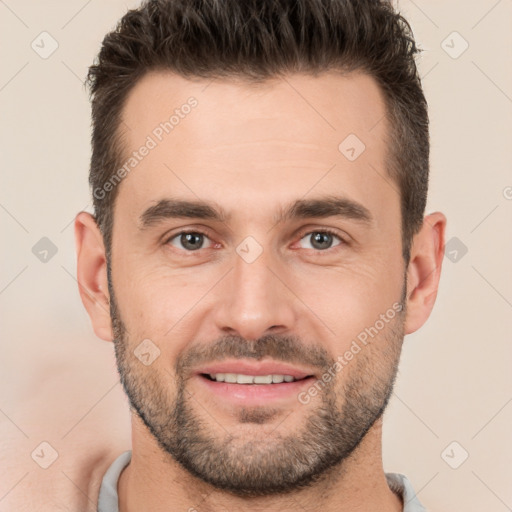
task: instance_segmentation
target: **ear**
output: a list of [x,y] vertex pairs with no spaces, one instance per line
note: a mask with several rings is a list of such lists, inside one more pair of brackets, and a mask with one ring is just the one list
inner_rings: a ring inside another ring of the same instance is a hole
[[81,299],[89,315],[95,334],[100,338],[106,341],[113,341],[113,335],[110,314],[110,299],[108,289],[106,254],[102,235],[93,216],[86,212],[80,212],[75,219],[75,239],[77,255],[77,277]]
[[436,212],[425,216],[421,230],[413,238],[411,249],[411,256],[407,274],[407,311],[405,325],[405,334],[410,334],[416,331],[426,322],[433,308],[437,294],[444,254],[444,242],[446,223],[446,218],[441,212]]

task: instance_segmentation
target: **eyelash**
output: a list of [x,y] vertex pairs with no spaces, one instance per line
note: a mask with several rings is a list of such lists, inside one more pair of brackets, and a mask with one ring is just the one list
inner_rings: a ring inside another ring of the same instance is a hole
[[[323,229],[311,230],[307,230],[300,233],[299,237],[299,241],[303,239],[307,235],[312,235],[313,233],[317,233],[328,234],[337,238],[340,240],[340,244],[323,250],[307,249],[308,250],[312,250],[319,254],[322,253],[326,253],[336,249],[340,246],[345,246],[349,245],[349,242],[337,232],[335,230],[328,228],[321,228]],[[174,239],[182,235],[191,234],[198,234],[203,236],[209,239],[209,235],[205,232],[199,229],[193,230],[184,230],[174,234],[165,240],[164,245],[168,245]],[[201,250],[189,251],[183,249],[179,252],[191,253],[193,255]]]

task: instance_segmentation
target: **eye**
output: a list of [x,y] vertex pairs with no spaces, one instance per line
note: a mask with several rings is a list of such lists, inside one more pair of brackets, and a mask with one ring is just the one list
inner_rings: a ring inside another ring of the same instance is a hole
[[211,247],[212,243],[209,239],[203,232],[182,232],[175,235],[170,238],[167,242],[168,243],[179,249],[183,249],[187,251],[195,251],[204,248],[205,241],[208,241],[209,245],[206,247]]
[[[299,243],[301,247],[306,249],[325,250],[341,244],[343,241],[340,237],[333,233],[329,231],[323,230],[324,231],[319,230],[308,233],[302,238]],[[339,243],[332,244],[337,239]]]

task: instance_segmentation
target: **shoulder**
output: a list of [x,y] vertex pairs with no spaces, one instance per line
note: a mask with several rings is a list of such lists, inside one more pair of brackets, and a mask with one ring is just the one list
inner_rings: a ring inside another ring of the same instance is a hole
[[403,512],[427,512],[418,499],[411,483],[405,475],[397,473],[386,473],[386,477],[389,487],[393,492],[401,497],[404,504]]
[[97,453],[86,456],[79,461],[76,461],[73,468],[69,468],[73,471],[72,485],[68,485],[61,498],[67,506],[64,510],[96,510],[101,484],[106,473],[118,454],[113,454],[110,450],[103,452]]

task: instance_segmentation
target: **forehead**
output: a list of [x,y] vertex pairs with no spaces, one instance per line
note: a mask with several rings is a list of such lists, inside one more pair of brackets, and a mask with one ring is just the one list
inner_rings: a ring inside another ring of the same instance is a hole
[[[295,74],[258,83],[232,79],[189,80],[168,72],[153,72],[144,76],[130,92],[123,110],[121,129],[125,152],[126,175],[120,186],[118,202],[129,206],[134,215],[152,203],[168,195],[190,198],[208,198],[234,208],[250,198],[250,204],[244,205],[246,211],[272,205],[273,201],[280,204],[312,192],[332,192],[334,187],[353,195],[377,196],[385,172],[387,123],[382,92],[372,77],[362,73],[326,73],[316,76]],[[387,190],[380,202],[388,201],[397,192]]]
[[[344,73],[330,72],[315,76],[299,74],[270,79],[263,82],[251,82],[246,79],[197,79],[189,80],[169,72],[150,72],[139,81],[129,94],[123,112],[124,128],[128,128],[128,141],[135,144],[137,135],[149,134],[161,123],[169,120],[174,112],[182,119],[184,107],[188,99],[194,97],[199,107],[193,109],[193,120],[181,124],[179,130],[174,130],[173,137],[178,138],[182,135],[188,139],[193,136],[198,144],[197,149],[209,150],[223,140],[228,144],[238,140],[252,140],[255,128],[261,128],[296,138],[298,142],[323,139],[326,135],[335,142],[348,129],[370,142],[373,137],[370,132],[384,118],[385,110],[382,92],[373,78],[362,72]],[[286,133],[277,132],[284,124],[287,128]],[[246,130],[240,130],[240,122],[244,123]],[[213,116],[216,124],[210,124]]]

